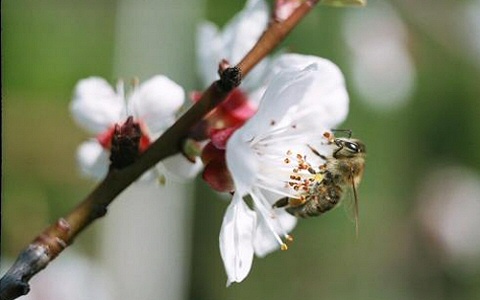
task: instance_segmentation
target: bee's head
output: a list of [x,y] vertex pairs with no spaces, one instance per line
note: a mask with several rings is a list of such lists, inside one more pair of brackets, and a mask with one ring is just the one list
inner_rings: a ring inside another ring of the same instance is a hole
[[334,138],[334,142],[337,148],[334,152],[333,156],[338,159],[341,158],[351,158],[365,155],[366,149],[365,145],[360,140],[348,138]]

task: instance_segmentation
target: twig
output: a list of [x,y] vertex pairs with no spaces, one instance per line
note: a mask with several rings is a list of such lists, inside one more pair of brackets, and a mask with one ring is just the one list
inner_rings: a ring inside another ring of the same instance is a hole
[[13,265],[0,281],[0,300],[8,300],[17,298],[29,292],[29,280],[36,274],[43,269],[69,245],[70,245],[78,234],[95,220],[105,215],[109,204],[125,189],[145,172],[163,159],[179,152],[181,143],[188,133],[191,127],[200,121],[209,112],[225,99],[231,90],[239,84],[241,76],[246,76],[254,66],[277,46],[298,23],[313,7],[319,1],[313,0],[307,0],[298,7],[285,22],[272,22],[257,43],[236,67],[227,69],[223,72],[220,80],[212,84],[202,95],[201,99],[185,113],[182,117],[148,148],[140,158],[133,164],[120,170],[112,169],[101,183],[75,208],[65,217],[60,219],[37,236],[29,246],[21,252]]
[[267,29],[260,38],[256,45],[250,51],[240,62],[237,66],[241,69],[242,75],[245,76],[250,72],[250,70],[272,51],[293,29],[318,2],[320,0],[307,0],[300,5],[285,21],[281,22],[273,20],[272,21]]

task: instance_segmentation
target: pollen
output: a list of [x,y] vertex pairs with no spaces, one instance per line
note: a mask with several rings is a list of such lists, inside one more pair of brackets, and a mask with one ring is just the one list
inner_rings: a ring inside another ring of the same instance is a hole
[[333,135],[329,132],[324,132],[323,135],[327,140],[329,140],[333,138]]
[[[307,197],[313,193],[315,193],[318,183],[322,181],[324,177],[323,173],[325,172],[324,165],[313,165],[307,160],[307,156],[302,153],[294,153],[288,149],[286,157],[283,158],[283,163],[287,164],[291,168],[286,181],[285,179],[285,187],[289,188],[293,194],[291,199],[294,198],[300,198]],[[302,200],[297,206],[303,204]]]

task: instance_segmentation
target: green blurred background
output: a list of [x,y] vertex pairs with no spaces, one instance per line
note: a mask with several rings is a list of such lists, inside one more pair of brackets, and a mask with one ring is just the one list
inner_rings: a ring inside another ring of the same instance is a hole
[[[251,273],[243,283],[225,289],[226,278],[218,249],[218,234],[227,203],[211,191],[200,179],[195,183],[197,196],[194,205],[194,230],[189,299],[480,299],[480,248],[466,259],[450,252],[428,228],[430,220],[423,221],[426,202],[443,207],[443,202],[435,201],[434,192],[423,192],[437,170],[455,167],[466,171],[458,173],[459,186],[466,175],[478,180],[480,172],[480,20],[476,26],[458,26],[467,18],[460,12],[478,9],[479,1],[426,1],[421,4],[397,0],[389,3],[406,30],[406,48],[415,67],[415,83],[405,103],[397,108],[379,110],[365,102],[352,81],[352,49],[348,47],[344,32],[344,21],[358,10],[319,7],[298,26],[284,44],[285,48],[296,52],[321,56],[333,60],[344,72],[351,99],[350,114],[343,127],[353,129],[354,135],[367,143],[368,157],[366,173],[359,191],[361,210],[360,236],[356,240],[353,224],[341,208],[318,218],[300,221],[294,231],[295,241],[287,252],[276,252],[263,259],[255,259]],[[1,247],[2,257],[14,257],[42,229],[72,208],[95,184],[78,176],[74,157],[76,146],[88,136],[72,122],[68,109],[74,85],[79,79],[92,75],[99,75],[113,82],[114,35],[117,0],[60,1],[2,0],[2,143],[2,224]],[[205,2],[205,18],[223,26],[243,5],[243,1],[209,0]],[[95,257],[95,224],[79,238],[73,247]],[[478,245],[479,234],[465,237],[472,245]],[[458,197],[449,207],[463,207],[462,197]],[[480,202],[480,195],[473,192],[473,201]],[[474,32],[469,36],[463,35],[468,30]],[[433,186],[442,187],[442,181]],[[480,220],[480,209],[476,214]]]

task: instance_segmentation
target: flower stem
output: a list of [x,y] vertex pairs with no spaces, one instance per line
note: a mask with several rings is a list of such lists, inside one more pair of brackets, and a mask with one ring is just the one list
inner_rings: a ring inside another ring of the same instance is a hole
[[179,152],[181,148],[181,143],[188,134],[193,125],[202,120],[204,116],[224,100],[232,89],[238,86],[240,78],[246,76],[255,65],[275,48],[313,7],[319,0],[307,0],[294,11],[290,17],[283,22],[272,22],[257,43],[236,67],[225,70],[219,81],[213,83],[202,95],[201,99],[193,106],[173,125],[159,138],[131,165],[121,169],[112,169],[103,181],[81,202],[66,216],[47,228],[33,240],[31,244],[22,251],[15,262],[0,281],[0,300],[8,300],[17,298],[29,292],[29,280],[36,274],[47,266],[49,262],[56,258],[66,247],[72,243],[76,236],[94,221],[106,214],[108,205],[124,190],[145,172],[163,159]]

